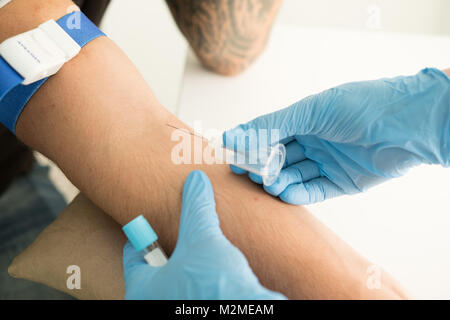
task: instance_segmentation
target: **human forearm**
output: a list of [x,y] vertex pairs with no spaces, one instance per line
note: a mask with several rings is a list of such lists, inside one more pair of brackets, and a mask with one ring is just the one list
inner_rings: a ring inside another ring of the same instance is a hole
[[[200,168],[209,174],[216,193],[217,208],[223,229],[228,238],[244,252],[255,272],[269,288],[283,292],[292,298],[318,298],[395,297],[396,292],[387,286],[384,290],[369,290],[365,287],[366,271],[369,264],[310,215],[305,209],[284,205],[263,194],[260,189],[243,179],[231,175],[225,166],[178,166],[171,163],[170,154],[174,143],[170,141],[171,129],[164,124],[169,123],[183,127],[185,126],[148,97],[147,93],[136,90],[127,98],[136,102],[129,102],[117,92],[107,92],[102,99],[89,99],[94,93],[89,91],[75,106],[72,98],[60,103],[63,109],[65,104],[71,104],[73,110],[81,109],[78,117],[70,116],[74,124],[66,124],[57,129],[48,124],[52,130],[59,130],[58,141],[53,142],[53,147],[43,146],[47,154],[57,162],[76,185],[102,208],[123,224],[139,213],[145,213],[161,237],[161,243],[169,252],[173,250],[176,239],[181,200],[181,190],[183,182],[189,172],[195,168]],[[90,111],[96,110],[90,119],[83,119]],[[63,98],[67,95],[58,87],[59,96]],[[100,61],[93,61],[93,65],[99,65]],[[61,118],[51,123],[65,121]],[[82,88],[74,88],[80,93]],[[386,284],[395,284],[389,280]],[[41,121],[48,121],[46,116]],[[106,74],[107,79],[113,75]],[[114,87],[120,87],[118,82]]]
[[[225,235],[246,255],[253,269],[264,285],[294,298],[317,298],[398,297],[394,281],[388,281],[382,290],[368,290],[365,285],[367,262],[316,220],[304,208],[292,207],[275,201],[245,180],[231,175],[225,166],[177,166],[171,162],[170,155],[174,143],[170,141],[171,130],[165,123],[183,127],[185,126],[161,107],[140,75],[124,54],[108,38],[99,38],[85,47],[77,57],[67,64],[36,93],[19,119],[16,132],[23,141],[53,159],[81,191],[118,222],[124,224],[140,213],[144,213],[160,235],[162,244],[170,253],[175,246],[179,217],[182,185],[188,173],[194,169],[203,169],[211,179],[216,195],[217,209]],[[54,1],[60,8],[54,18],[64,14],[68,1]],[[29,24],[30,28],[50,17],[39,10],[39,20]],[[20,0],[14,3],[25,3]]]
[[231,1],[219,0],[210,1],[188,0],[166,0],[166,1],[179,28],[204,66],[223,75],[233,75],[243,71],[264,49],[272,25],[282,1],[278,0],[268,0]]

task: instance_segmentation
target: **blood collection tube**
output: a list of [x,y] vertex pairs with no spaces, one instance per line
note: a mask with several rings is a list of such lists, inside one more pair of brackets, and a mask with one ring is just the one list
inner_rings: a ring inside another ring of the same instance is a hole
[[131,221],[122,228],[124,232],[133,246],[136,250],[141,252],[144,258],[149,265],[154,267],[158,267],[162,266],[166,264],[168,260],[167,256],[163,250],[158,243],[158,236],[147,221],[144,216],[141,215]]

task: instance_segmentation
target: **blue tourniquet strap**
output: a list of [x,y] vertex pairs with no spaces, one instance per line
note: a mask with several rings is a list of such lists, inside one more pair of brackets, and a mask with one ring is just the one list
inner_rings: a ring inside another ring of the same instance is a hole
[[24,79],[0,56],[0,73],[1,77],[0,84],[0,100],[2,100],[7,93],[17,86],[21,83],[22,83]]
[[[0,122],[8,128],[11,132],[15,133],[15,129],[16,123],[23,109],[34,94],[48,78],[43,79],[28,85],[22,85],[23,79],[0,55]],[[66,15],[56,22],[82,47],[91,41],[105,34],[99,29],[81,12],[74,12]]]

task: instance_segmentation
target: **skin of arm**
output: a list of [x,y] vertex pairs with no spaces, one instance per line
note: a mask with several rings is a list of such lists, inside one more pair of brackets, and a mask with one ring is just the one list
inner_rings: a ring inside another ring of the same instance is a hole
[[[137,70],[123,52],[109,38],[101,37],[85,46],[78,56],[65,65],[58,74],[50,78],[34,96],[24,110],[17,125],[17,135],[22,141],[55,161],[73,183],[98,206],[123,225],[139,214],[144,213],[160,237],[160,243],[168,253],[173,251],[177,239],[182,186],[189,172],[201,168],[209,177],[213,185],[221,226],[227,238],[246,255],[253,270],[266,287],[281,292],[290,298],[310,299],[383,298],[405,298],[406,294],[393,279],[383,272],[381,289],[371,291],[366,285],[369,263],[312,216],[305,208],[288,205],[275,200],[245,178],[233,175],[226,165],[175,165],[171,160],[171,150],[178,142],[171,141],[172,130],[166,124],[187,128],[183,123],[163,108]],[[64,0],[15,0],[0,11],[0,41],[35,27],[48,19],[63,16],[71,2]]]
[[223,75],[235,75],[246,69],[259,55],[264,49],[272,26],[282,1],[278,0],[213,0],[209,1],[197,0],[165,0],[179,28],[186,38],[199,59],[206,68]]

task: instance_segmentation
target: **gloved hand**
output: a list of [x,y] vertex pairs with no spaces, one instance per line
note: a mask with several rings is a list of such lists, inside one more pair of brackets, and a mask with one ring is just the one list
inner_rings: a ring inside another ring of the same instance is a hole
[[129,242],[124,246],[124,271],[126,295],[126,299],[272,299],[286,299],[283,295],[269,290],[263,287],[255,276],[243,254],[225,238],[219,226],[219,221],[215,208],[214,193],[208,177],[202,171],[194,171],[188,177],[184,185],[179,236],[177,245],[167,264],[162,267],[150,267],[145,261],[140,253],[135,250]]
[[[285,109],[258,118],[224,133],[224,146],[238,149],[244,145],[243,140],[253,128],[258,136],[258,129],[279,129],[280,141],[270,141],[285,143],[287,151],[285,166],[274,184],[264,187],[267,192],[290,204],[308,204],[345,194],[352,194],[361,192],[390,178],[401,176],[411,167],[423,163],[449,165],[450,135],[450,80],[444,73],[435,69],[425,69],[414,76],[402,77],[346,84],[306,98]],[[253,174],[249,174],[250,178],[257,183],[261,183],[261,178]],[[232,167],[233,172],[241,174],[246,172],[238,168]]]

